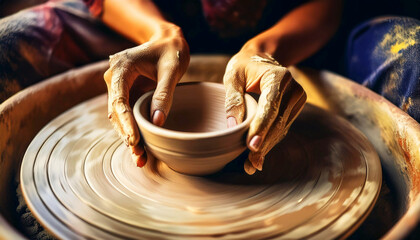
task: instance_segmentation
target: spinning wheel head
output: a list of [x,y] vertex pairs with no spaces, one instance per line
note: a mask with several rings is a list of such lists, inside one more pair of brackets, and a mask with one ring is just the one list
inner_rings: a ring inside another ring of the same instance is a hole
[[381,170],[378,157],[367,139],[346,121],[308,104],[294,124],[287,137],[267,156],[263,172],[258,172],[252,176],[238,170],[226,168],[217,174],[205,177],[188,176],[174,171],[160,161],[149,162],[144,168],[139,168],[131,161],[129,151],[117,136],[107,118],[106,96],[101,96],[84,103],[66,112],[51,122],[34,138],[25,155],[21,170],[21,186],[29,207],[42,224],[58,237],[68,239],[90,238],[95,239],[126,238],[161,239],[190,239],[227,238],[231,239],[292,238],[313,238],[324,239],[344,236],[353,230],[369,212],[377,197],[381,181]]

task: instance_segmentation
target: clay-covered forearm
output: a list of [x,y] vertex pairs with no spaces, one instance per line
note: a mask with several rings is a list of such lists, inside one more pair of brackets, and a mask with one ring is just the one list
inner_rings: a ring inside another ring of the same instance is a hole
[[172,23],[168,22],[163,16],[152,0],[105,0],[103,4],[103,11],[101,17],[102,21],[110,27],[130,39],[140,44],[148,41],[153,37],[168,37],[176,35],[182,35],[180,28]]
[[296,8],[281,19],[274,26],[250,40],[244,45],[244,49],[256,52],[261,52],[266,53],[272,56],[281,64],[285,66],[296,64],[312,55],[322,47],[334,34],[338,28],[341,16],[342,0],[313,0]]

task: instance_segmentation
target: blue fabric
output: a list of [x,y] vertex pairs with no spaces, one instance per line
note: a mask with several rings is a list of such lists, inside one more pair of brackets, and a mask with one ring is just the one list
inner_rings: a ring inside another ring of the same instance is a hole
[[392,17],[387,17],[371,20],[360,25],[352,32],[349,38],[347,53],[347,74],[349,78],[367,87],[383,96],[406,112],[419,122],[420,120],[420,21],[412,18]]

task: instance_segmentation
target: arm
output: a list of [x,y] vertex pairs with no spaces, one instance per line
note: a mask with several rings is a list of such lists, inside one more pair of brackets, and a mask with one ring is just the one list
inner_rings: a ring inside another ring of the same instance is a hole
[[152,1],[148,0],[104,0],[103,12],[101,17],[103,22],[116,31],[139,44],[149,41],[154,36],[159,36],[165,33],[170,34],[182,34],[178,26],[165,20],[159,9],[155,5]]
[[336,31],[339,25],[341,16],[342,0],[313,0],[296,8],[281,19],[274,26],[251,39],[243,46],[250,51],[267,53],[274,57],[279,63],[285,66],[296,64],[310,56],[320,49],[333,35]]

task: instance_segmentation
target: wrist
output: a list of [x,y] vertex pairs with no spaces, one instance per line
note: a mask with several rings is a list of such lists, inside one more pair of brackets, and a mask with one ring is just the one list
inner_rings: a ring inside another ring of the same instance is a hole
[[270,36],[261,34],[247,41],[242,48],[241,51],[245,51],[251,54],[255,55],[268,56],[274,59],[279,63],[284,66],[289,66],[290,62],[288,58],[289,54],[284,54],[289,51],[284,45],[280,37],[276,36]]
[[263,53],[271,55],[274,55],[275,51],[275,46],[276,44],[271,43],[268,41],[262,39],[257,36],[257,37],[251,39],[245,43],[241,49],[241,51],[245,51],[254,54],[258,54]]
[[149,41],[158,40],[156,39],[175,38],[180,38],[184,39],[184,37],[182,31],[180,27],[172,23],[168,22],[161,22],[163,23],[158,23],[158,25],[156,28],[156,29],[150,37]]
[[147,28],[143,28],[137,32],[136,36],[133,40],[139,44],[140,44],[151,41],[156,40],[167,38],[184,38],[182,31],[180,27],[172,23],[165,21],[155,20],[150,22],[150,24],[148,24]]

